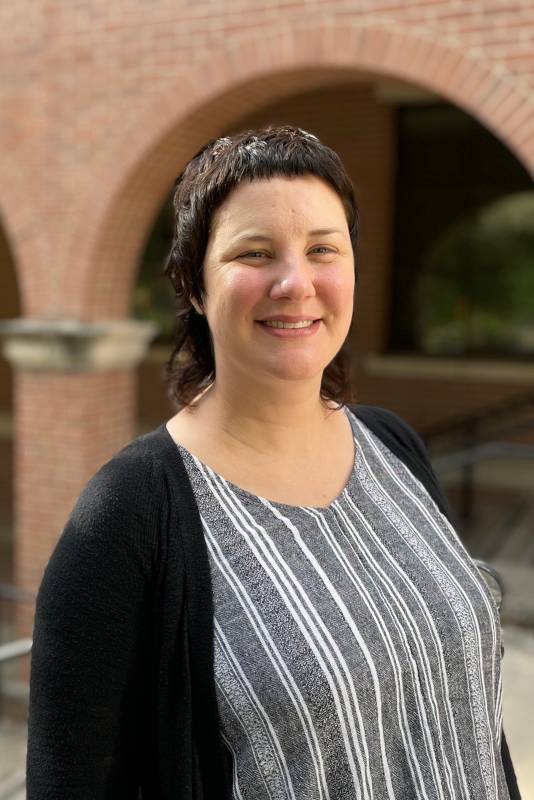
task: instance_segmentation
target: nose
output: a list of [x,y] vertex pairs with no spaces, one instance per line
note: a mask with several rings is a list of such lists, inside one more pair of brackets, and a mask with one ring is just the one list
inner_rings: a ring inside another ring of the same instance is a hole
[[298,254],[294,254],[286,257],[280,261],[270,292],[271,299],[280,299],[287,298],[297,300],[301,300],[316,294],[314,282],[314,266],[308,263],[305,257]]

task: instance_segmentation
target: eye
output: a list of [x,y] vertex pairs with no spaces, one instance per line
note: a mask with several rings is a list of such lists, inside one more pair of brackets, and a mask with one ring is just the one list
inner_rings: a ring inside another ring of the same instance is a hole
[[[260,260],[263,258],[268,258],[269,254],[262,251],[248,251],[250,252],[243,253],[236,257],[239,259]],[[337,252],[335,249],[330,247],[320,245],[322,246],[317,246],[311,249],[310,254],[316,254],[320,256],[333,255]]]
[[262,256],[266,256],[267,255],[263,252],[259,251],[253,251],[246,253],[242,254],[237,258],[257,258]]
[[318,253],[320,255],[334,254],[336,251],[332,248],[325,246],[316,246],[314,249],[313,247],[311,252],[323,251]]

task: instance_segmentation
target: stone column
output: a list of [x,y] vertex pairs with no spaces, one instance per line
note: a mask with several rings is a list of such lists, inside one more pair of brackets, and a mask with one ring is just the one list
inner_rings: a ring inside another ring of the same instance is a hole
[[[92,474],[110,457],[135,436],[135,405],[136,369],[158,329],[153,323],[130,320],[87,323],[73,320],[39,320],[22,318],[1,322],[0,327],[4,353],[14,372],[14,572],[16,587],[36,593],[48,559],[79,493]],[[16,635],[22,637],[32,636],[34,603],[18,605]]]

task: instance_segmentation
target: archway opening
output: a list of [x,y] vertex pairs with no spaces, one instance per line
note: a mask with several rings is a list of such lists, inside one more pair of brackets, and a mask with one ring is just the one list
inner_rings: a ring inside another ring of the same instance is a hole
[[522,300],[515,290],[520,279],[524,284],[534,272],[534,253],[528,221],[534,199],[532,181],[524,167],[503,143],[473,118],[454,106],[443,103],[421,107],[407,106],[399,110],[395,237],[394,241],[395,267],[391,288],[391,321],[389,348],[391,352],[440,356],[519,359],[524,352],[514,318],[520,323]]

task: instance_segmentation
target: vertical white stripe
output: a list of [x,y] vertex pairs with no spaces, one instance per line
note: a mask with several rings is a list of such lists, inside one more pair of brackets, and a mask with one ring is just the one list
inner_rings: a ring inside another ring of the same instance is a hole
[[235,751],[231,743],[225,735],[223,731],[221,731],[221,736],[223,740],[228,748],[232,756],[233,774],[233,789],[232,800],[244,800],[239,784],[236,766],[237,764],[237,759]]
[[[235,684],[233,688],[225,681],[218,684],[221,690],[225,692],[225,696],[251,745],[250,750],[256,759],[258,754],[257,750],[261,750],[265,767],[259,769],[267,790],[271,794],[269,787],[272,783],[275,798],[280,797],[279,786],[283,784],[283,797],[296,800],[290,774],[280,742],[269,717],[235,655],[217,619],[215,618],[215,637],[220,659],[224,658],[227,668],[232,674]],[[237,708],[239,704],[246,707],[247,719],[245,723],[242,709]],[[256,729],[254,735],[250,735],[252,728]],[[234,696],[238,697],[239,703],[234,702]],[[256,717],[251,724],[251,716]]]
[[315,770],[320,800],[330,800],[330,797],[321,750],[310,712],[300,690],[263,621],[250,596],[225,557],[215,537],[212,533],[204,517],[202,521],[209,550],[216,565],[224,576],[230,588],[243,609],[257,637],[260,644],[265,651],[282,685],[286,691],[300,720],[313,765]]

